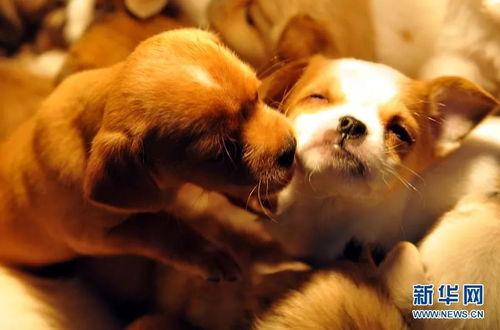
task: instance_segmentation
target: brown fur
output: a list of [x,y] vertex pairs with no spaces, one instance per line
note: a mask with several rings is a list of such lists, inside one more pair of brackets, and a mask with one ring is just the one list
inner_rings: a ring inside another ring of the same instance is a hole
[[283,154],[293,156],[294,140],[291,128],[283,116],[262,104],[256,97],[257,80],[253,72],[220,44],[212,34],[198,30],[188,29],[161,34],[142,43],[126,61],[109,68],[81,73],[67,80],[52,93],[35,116],[18,128],[0,147],[2,158],[0,169],[0,207],[1,227],[0,259],[14,264],[37,265],[66,260],[80,254],[112,255],[117,254],[136,254],[156,259],[214,280],[235,278],[239,270],[231,258],[179,219],[162,211],[168,208],[177,188],[184,182],[192,182],[206,188],[228,193],[247,193],[260,181],[265,182],[271,191],[282,187],[290,178],[293,163],[280,161]]
[[391,287],[387,286],[388,279],[393,279],[394,272],[399,275],[398,264],[391,261],[382,264],[377,270],[366,249],[359,263],[340,260],[327,269],[315,271],[290,263],[278,264],[273,267],[264,267],[254,264],[251,272],[240,283],[222,283],[216,286],[210,284],[174,271],[165,270],[161,273],[159,291],[160,305],[164,314],[140,318],[129,327],[130,330],[147,330],[192,326],[205,329],[245,329],[251,327],[255,329],[408,329],[401,312],[391,300]]
[[[276,304],[256,325],[253,329],[271,329],[275,330],[282,329],[397,329],[408,329],[400,312],[391,301],[384,285],[379,282],[373,271],[362,265],[348,264],[336,268],[332,271],[323,271],[316,274],[299,290],[291,293],[284,299]],[[346,270],[341,268],[347,266]]]
[[140,42],[158,33],[182,27],[182,24],[171,18],[164,16],[155,16],[146,20],[140,20],[132,16],[123,10],[119,10],[109,14],[93,24],[83,36],[70,47],[67,58],[59,75],[59,79],[63,79],[73,73],[80,71],[108,66],[124,60],[135,48]]

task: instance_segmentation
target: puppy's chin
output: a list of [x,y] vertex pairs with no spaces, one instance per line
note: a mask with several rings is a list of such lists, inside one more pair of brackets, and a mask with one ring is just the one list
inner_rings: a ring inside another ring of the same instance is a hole
[[378,194],[383,190],[387,188],[387,185],[381,183],[379,178],[370,171],[370,164],[351,152],[336,146],[319,146],[300,153],[298,171],[304,179],[306,184],[309,184],[313,192],[322,197],[345,197],[357,199],[375,199]]

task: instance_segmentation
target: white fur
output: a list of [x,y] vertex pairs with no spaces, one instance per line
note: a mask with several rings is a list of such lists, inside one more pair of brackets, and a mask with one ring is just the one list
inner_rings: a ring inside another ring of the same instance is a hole
[[[421,243],[419,247],[422,262],[426,270],[427,278],[437,287],[442,284],[459,284],[461,288],[463,284],[484,284],[484,305],[480,306],[473,305],[463,306],[462,302],[447,307],[443,304],[434,304],[433,309],[483,309],[486,317],[482,320],[431,320],[419,321],[424,329],[496,329],[500,323],[500,281],[498,281],[498,272],[500,268],[500,196],[493,197],[486,194],[472,194],[462,199],[456,207],[442,218],[439,223],[425,238]],[[462,289],[459,294],[463,295]]]
[[156,15],[161,12],[168,2],[168,0],[125,0],[125,6],[137,17],[142,19],[146,19],[152,16]]
[[207,87],[211,87],[213,88],[220,87],[220,86],[206,70],[199,66],[186,66],[185,69],[187,74],[191,76],[194,81],[198,83]]
[[446,10],[447,0],[376,0],[371,2],[373,22],[375,31],[377,60],[395,68],[411,77],[415,77],[437,42],[438,32],[441,28]]
[[67,22],[64,28],[63,33],[66,40],[69,44],[73,43],[80,38],[92,21],[94,17],[94,9],[96,0],[69,0],[66,9]]
[[422,70],[420,76],[424,78],[430,78],[442,75],[459,75],[468,78],[498,96],[500,91],[500,3],[496,0],[455,0],[449,2],[446,19],[440,34],[439,39],[434,56],[429,59]]
[[101,330],[119,329],[118,325],[105,306],[89,294],[88,290],[76,280],[62,280],[40,279],[0,265],[0,329],[5,330],[33,329],[40,330],[61,330],[65,329],[84,330],[90,329]]

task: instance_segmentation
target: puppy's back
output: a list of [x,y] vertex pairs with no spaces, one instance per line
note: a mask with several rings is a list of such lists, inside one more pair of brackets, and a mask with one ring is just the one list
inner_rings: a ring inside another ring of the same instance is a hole
[[407,329],[400,313],[394,305],[390,303],[388,295],[382,288],[375,285],[375,278],[371,279],[363,276],[359,271],[366,272],[360,269],[353,271],[326,271],[318,273],[305,285],[298,291],[293,292],[279,303],[254,326],[257,330],[295,329],[300,330],[311,329]]

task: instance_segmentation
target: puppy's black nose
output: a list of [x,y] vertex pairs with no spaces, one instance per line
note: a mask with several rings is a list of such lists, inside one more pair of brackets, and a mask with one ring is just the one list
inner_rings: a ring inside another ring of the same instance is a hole
[[354,139],[359,138],[363,136],[367,133],[366,125],[362,122],[351,116],[345,116],[340,118],[337,130],[349,139]]
[[278,164],[282,166],[287,168],[291,167],[294,161],[296,148],[296,141],[294,138],[290,138],[290,143],[289,141],[288,145],[284,151],[278,156],[277,160]]

